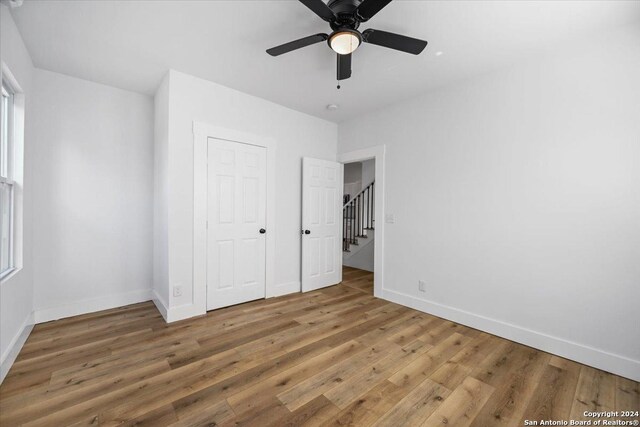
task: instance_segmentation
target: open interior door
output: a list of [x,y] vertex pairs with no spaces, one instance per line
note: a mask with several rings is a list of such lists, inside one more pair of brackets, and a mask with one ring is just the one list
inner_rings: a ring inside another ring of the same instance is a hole
[[336,284],[342,281],[342,228],[343,164],[335,162],[310,158],[303,158],[302,253],[302,291],[306,292]]

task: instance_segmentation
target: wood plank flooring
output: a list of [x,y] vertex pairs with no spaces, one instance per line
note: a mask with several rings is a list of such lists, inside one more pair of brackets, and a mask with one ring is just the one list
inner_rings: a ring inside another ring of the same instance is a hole
[[585,410],[640,410],[640,392],[638,383],[373,297],[373,274],[345,267],[343,284],[313,292],[257,301],[210,312],[206,316],[166,325],[151,302],[36,325],[0,390],[0,426],[90,426],[101,425],[198,426],[369,426],[523,426],[525,419],[581,419]]

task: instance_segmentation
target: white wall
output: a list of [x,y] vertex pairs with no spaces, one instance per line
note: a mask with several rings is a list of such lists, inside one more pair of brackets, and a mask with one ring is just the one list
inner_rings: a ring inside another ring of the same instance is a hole
[[344,183],[351,183],[360,182],[362,179],[362,162],[355,162],[353,163],[348,163],[344,165]]
[[356,195],[375,180],[375,159],[370,159],[360,162],[348,163],[344,165],[344,194],[350,194],[352,197]]
[[169,204],[168,195],[168,161],[169,115],[169,80],[170,76],[168,72],[156,92],[154,99],[154,209],[153,222],[154,228],[153,243],[153,281],[154,299],[159,299],[156,304],[166,318],[166,309],[169,303],[168,236],[168,208]]
[[171,70],[169,85],[169,109],[168,186],[169,287],[179,284],[183,286],[183,294],[180,298],[169,295],[171,307],[192,304],[193,276],[193,120],[221,127],[273,138],[277,141],[276,160],[276,230],[267,230],[276,236],[275,284],[286,289],[299,289],[300,271],[301,183],[301,158],[305,156],[335,160],[337,139],[337,125],[219,85]]
[[343,193],[345,196],[348,195],[352,198],[361,191],[362,185],[362,162],[355,162],[353,163],[348,163],[344,165],[344,180]]
[[367,239],[359,239],[359,246],[350,246],[350,253],[343,253],[343,266],[347,266],[367,271],[374,272],[375,268],[375,232],[372,230],[366,230]]
[[370,159],[362,162],[362,177],[361,181],[363,190],[375,180],[375,159]]
[[[638,326],[638,302],[640,298],[640,78],[640,30],[637,26],[604,36],[587,45],[561,50],[561,57],[532,59],[528,64],[440,89],[429,94],[339,125],[339,151],[343,152],[386,143],[386,212],[395,214],[395,223],[387,225],[384,265],[386,298],[473,326],[604,369],[640,380],[640,330]],[[427,281],[427,293],[418,292],[418,279]]]
[[33,98],[32,81],[34,68],[28,52],[6,6],[0,4],[0,59],[9,69],[23,90],[25,127],[24,142],[24,151],[16,155],[16,166],[21,170],[17,178],[16,199],[16,248],[20,253],[16,253],[19,270],[0,283],[0,383],[4,377],[29,333],[33,320],[33,288],[32,233],[33,195],[34,181],[32,176],[34,169],[31,157],[34,151],[32,113]]
[[36,322],[150,299],[152,283],[153,153],[153,103],[150,97],[43,70],[35,69],[34,86],[37,96],[33,111],[35,149],[33,154],[35,210],[34,223],[34,274]]

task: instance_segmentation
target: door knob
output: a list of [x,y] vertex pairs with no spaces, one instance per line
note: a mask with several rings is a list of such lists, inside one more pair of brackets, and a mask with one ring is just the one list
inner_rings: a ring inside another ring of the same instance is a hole
[[311,231],[307,229],[308,230],[305,230],[303,231],[305,235],[307,235],[311,234]]
[[266,232],[267,231],[263,228],[262,227],[259,231],[260,234],[265,234]]

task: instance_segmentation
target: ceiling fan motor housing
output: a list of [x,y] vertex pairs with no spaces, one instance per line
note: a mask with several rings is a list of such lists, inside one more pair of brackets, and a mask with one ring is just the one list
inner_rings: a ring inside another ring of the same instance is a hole
[[356,30],[361,22],[355,17],[355,11],[362,1],[363,0],[330,0],[327,5],[335,14],[337,17],[336,21],[330,22],[331,28],[335,31],[342,28],[346,28]]
[[344,13],[353,14],[354,10],[362,3],[362,0],[328,0],[327,5],[333,12],[337,14]]

